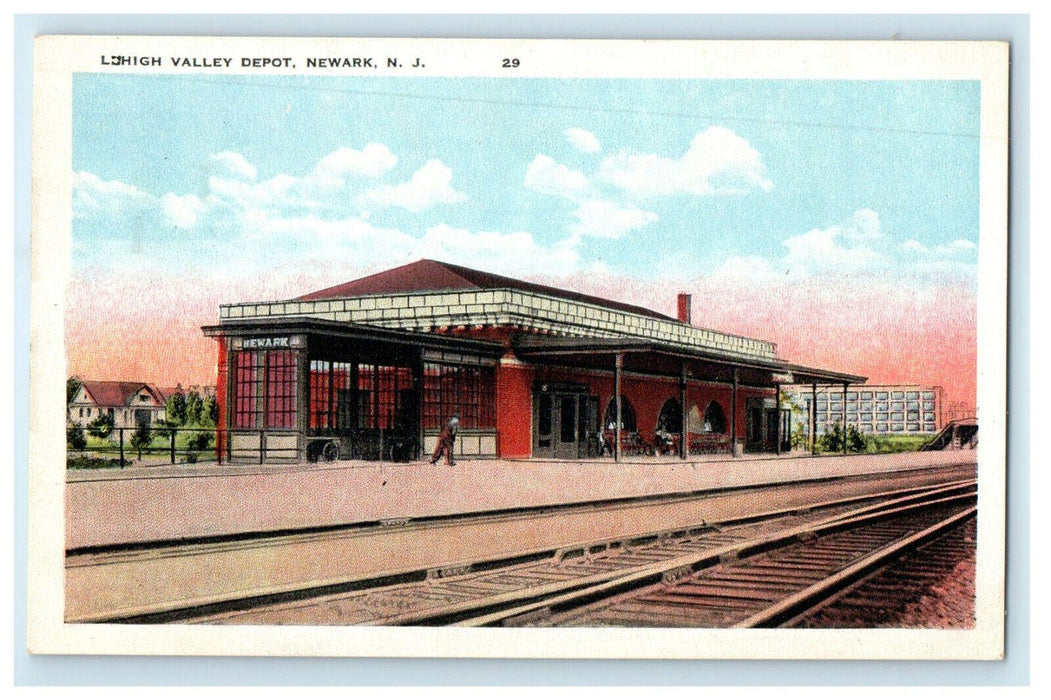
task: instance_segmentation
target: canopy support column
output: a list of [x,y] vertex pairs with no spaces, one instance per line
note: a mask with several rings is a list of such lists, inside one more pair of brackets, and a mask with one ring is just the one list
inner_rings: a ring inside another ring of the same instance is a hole
[[621,456],[622,407],[621,394],[621,390],[623,359],[623,353],[617,353],[615,356],[614,371],[614,389],[615,411],[614,444],[614,461],[619,463]]
[[845,456],[847,453],[847,401],[848,383],[844,383],[842,392],[843,396],[843,415],[842,424],[843,428],[842,443],[842,452]]
[[809,414],[808,418],[809,422],[810,447],[812,456],[817,454],[816,417],[816,382],[811,383],[811,398]]
[[294,352],[296,380],[296,428],[299,436],[298,461],[302,463],[308,462],[308,444],[306,438],[310,425],[310,363],[307,349],[301,349]]
[[775,398],[776,422],[775,435],[776,445],[775,454],[780,455],[782,451],[781,444],[782,439],[781,432],[782,417],[781,412],[781,396],[780,383],[775,383]]
[[733,371],[731,402],[731,430],[730,453],[733,457],[737,458],[737,399],[739,379],[739,370],[735,367]]
[[686,400],[687,374],[685,362],[681,362],[680,375],[680,399],[681,415],[680,438],[680,455],[681,459],[686,460],[689,452],[688,445],[688,421],[686,405]]

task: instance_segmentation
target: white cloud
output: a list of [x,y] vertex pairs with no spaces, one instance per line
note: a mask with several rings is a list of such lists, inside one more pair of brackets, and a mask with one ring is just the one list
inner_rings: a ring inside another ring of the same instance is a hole
[[367,207],[399,207],[415,213],[441,203],[453,203],[465,200],[466,196],[451,187],[452,171],[439,160],[433,159],[424,164],[412,177],[409,181],[397,185],[377,187],[366,192],[357,199],[360,205]]
[[591,185],[586,175],[579,171],[571,169],[564,165],[558,163],[548,156],[539,153],[527,168],[524,184],[527,188],[546,194],[564,197],[571,200],[577,201],[587,195],[592,190]]
[[850,220],[843,227],[846,233],[852,240],[859,241],[869,241],[882,237],[883,234],[879,214],[871,209],[866,208],[855,211]]
[[209,158],[219,176],[233,177],[245,180],[254,180],[257,176],[257,169],[239,153],[227,151],[212,154]]
[[601,144],[598,139],[592,132],[578,128],[569,128],[564,132],[572,144],[579,150],[586,153],[594,153],[601,150]]
[[115,208],[119,209],[122,203],[133,202],[143,202],[153,198],[149,194],[132,185],[117,181],[104,181],[95,174],[88,172],[76,172],[73,177],[73,186],[74,208],[81,207],[110,209]]
[[314,169],[314,174],[320,177],[342,179],[349,175],[366,176],[376,178],[387,172],[395,166],[398,159],[385,145],[376,143],[369,143],[360,151],[347,147],[340,148],[322,158]]
[[865,208],[855,211],[846,222],[823,229],[813,229],[804,234],[788,238],[783,244],[789,251],[782,261],[789,276],[796,278],[825,273],[845,273],[850,274],[887,268],[891,261],[877,211]]
[[654,212],[645,211],[631,205],[624,205],[606,200],[593,199],[581,202],[580,206],[571,214],[577,221],[570,228],[570,232],[574,239],[582,237],[617,239],[658,219]]
[[549,247],[540,246],[529,232],[504,233],[485,231],[476,231],[440,224],[428,229],[414,251],[416,256],[462,262],[467,265],[490,271],[512,275],[535,274],[558,274],[576,271],[580,264],[578,252],[572,245],[560,244]]
[[974,242],[964,239],[958,239],[946,244],[941,244],[931,247],[925,245],[913,239],[906,241],[901,245],[901,249],[918,257],[933,258],[958,258],[971,257],[977,250],[977,246]]
[[785,265],[792,276],[804,276],[820,272],[855,272],[879,266],[886,262],[886,257],[870,248],[863,246],[845,246],[840,244],[842,230],[836,227],[822,230],[814,229],[804,234],[787,239],[783,244],[790,250],[785,258]]
[[150,194],[128,184],[118,181],[106,181],[89,172],[77,172],[73,174],[72,191],[72,213],[79,229],[84,235],[107,237],[117,236],[123,238],[138,235],[157,217],[158,201]]
[[210,177],[208,181],[209,190],[212,195],[231,204],[240,209],[264,208],[275,209],[302,203],[303,193],[295,191],[301,179],[288,175],[280,174],[268,180],[260,182],[246,181],[236,178],[217,176]]
[[258,170],[240,154],[228,151],[212,154],[209,158],[214,171],[208,180],[209,191],[214,195],[241,209],[261,208],[278,209],[312,209],[327,208],[344,209],[353,196],[350,183],[351,178],[379,178],[396,165],[398,159],[384,144],[370,143],[360,150],[342,147],[322,157],[311,171],[303,176],[280,174],[261,182],[257,181]]
[[878,213],[866,208],[855,211],[844,223],[821,229],[815,228],[805,233],[787,238],[783,243],[788,252],[779,260],[771,260],[758,256],[737,256],[728,258],[715,273],[716,277],[757,281],[780,279],[796,281],[807,278],[847,275],[885,275],[891,271],[904,276],[971,276],[976,268],[971,262],[977,247],[973,242],[963,239],[931,247],[913,239],[898,243],[883,231]]
[[760,154],[750,143],[729,129],[713,126],[695,136],[685,154],[676,160],[657,155],[623,152],[605,159],[600,167],[599,177],[632,195],[642,199],[676,194],[719,195],[742,194],[753,190],[771,191],[775,185],[765,175],[765,168]]
[[199,216],[205,209],[205,203],[195,195],[178,196],[172,193],[166,193],[161,200],[162,210],[165,222],[170,226],[183,229],[193,228],[197,225]]

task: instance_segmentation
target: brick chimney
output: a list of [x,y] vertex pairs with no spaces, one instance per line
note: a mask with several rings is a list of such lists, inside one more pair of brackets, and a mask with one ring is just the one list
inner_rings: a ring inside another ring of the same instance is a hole
[[677,319],[681,322],[692,326],[692,295],[684,293],[678,293],[678,310]]

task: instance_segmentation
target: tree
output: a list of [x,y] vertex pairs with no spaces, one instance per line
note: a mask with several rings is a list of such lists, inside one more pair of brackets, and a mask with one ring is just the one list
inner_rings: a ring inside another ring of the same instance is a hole
[[209,427],[213,427],[217,425],[219,420],[219,409],[217,401],[214,396],[207,396],[204,400],[204,420],[208,423]]
[[67,390],[67,407],[76,396],[82,385],[82,381],[75,376],[71,376],[67,380],[66,386]]
[[83,429],[78,425],[74,425],[67,428],[67,446],[72,449],[77,450],[82,450],[86,448],[87,444]]
[[203,414],[203,403],[200,394],[195,391],[190,391],[186,398],[186,417],[185,424],[199,425]]
[[867,444],[865,437],[854,425],[849,425],[847,435],[847,444],[848,450],[860,453],[866,450]]
[[177,392],[168,397],[165,407],[165,413],[167,422],[172,425],[185,425],[187,418],[187,401],[185,396],[181,392]]
[[843,442],[843,433],[840,427],[839,423],[833,423],[831,429],[824,433],[819,440],[819,445],[822,451],[827,452],[838,452],[842,450]]
[[149,423],[140,423],[137,428],[131,439],[131,443],[132,447],[138,450],[138,457],[141,461],[143,448],[148,446],[152,440],[152,432]]
[[93,420],[87,426],[88,433],[94,437],[104,439],[110,436],[114,429],[114,417],[107,412],[102,412]]
[[791,444],[792,448],[806,448],[808,443],[807,427],[801,422],[797,422],[795,429],[791,432]]

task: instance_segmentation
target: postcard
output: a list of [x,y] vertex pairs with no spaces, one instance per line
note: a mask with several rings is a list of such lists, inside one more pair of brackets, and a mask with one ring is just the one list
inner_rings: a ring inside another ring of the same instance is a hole
[[1008,44],[989,42],[891,42],[357,39],[39,36],[34,43],[29,647],[40,654],[759,659],[998,659],[1004,655]]

